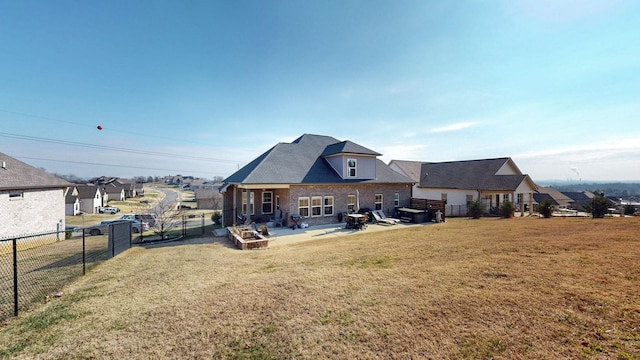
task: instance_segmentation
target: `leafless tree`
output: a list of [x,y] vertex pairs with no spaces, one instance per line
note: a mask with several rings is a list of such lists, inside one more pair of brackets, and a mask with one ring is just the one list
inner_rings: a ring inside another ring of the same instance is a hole
[[152,207],[139,208],[135,213],[148,214],[155,216],[155,221],[150,221],[149,224],[150,228],[163,239],[165,239],[166,235],[173,230],[180,227],[184,213],[184,210],[175,210],[175,204],[161,202]]

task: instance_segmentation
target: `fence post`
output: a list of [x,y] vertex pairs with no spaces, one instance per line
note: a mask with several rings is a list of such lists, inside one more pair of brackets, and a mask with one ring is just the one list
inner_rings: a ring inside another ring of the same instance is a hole
[[204,235],[205,231],[205,214],[203,211],[202,215],[201,228],[201,234]]
[[17,260],[18,262],[17,255],[17,239],[14,237],[12,241],[13,249],[13,275],[14,285],[13,283],[14,291],[14,316],[18,317],[18,265]]
[[86,275],[86,249],[85,234],[85,230],[83,227],[82,232],[82,261],[83,271],[83,275]]

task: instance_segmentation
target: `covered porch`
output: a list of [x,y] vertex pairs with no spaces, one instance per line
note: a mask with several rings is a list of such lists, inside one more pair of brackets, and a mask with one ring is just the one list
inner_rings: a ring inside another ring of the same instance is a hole
[[222,213],[222,222],[223,226],[241,225],[247,223],[253,222],[257,224],[265,224],[274,220],[276,216],[281,214],[282,218],[280,223],[283,227],[288,225],[287,219],[289,212],[289,190],[290,186],[287,184],[261,184],[257,185],[245,184],[229,184],[220,190],[223,195],[223,200],[224,207]]

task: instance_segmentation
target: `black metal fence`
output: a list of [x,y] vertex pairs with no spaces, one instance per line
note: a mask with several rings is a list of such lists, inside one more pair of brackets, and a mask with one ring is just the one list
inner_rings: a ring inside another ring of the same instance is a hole
[[206,227],[205,224],[205,215],[204,213],[198,214],[182,215],[182,236],[185,237],[204,235]]
[[12,316],[17,316],[20,311],[30,309],[34,304],[45,302],[52,296],[60,295],[60,289],[85,273],[89,269],[131,247],[132,237],[130,223],[115,223],[109,226],[109,234],[94,236],[85,236],[83,228],[74,231],[56,232],[25,235],[0,239],[0,322]]

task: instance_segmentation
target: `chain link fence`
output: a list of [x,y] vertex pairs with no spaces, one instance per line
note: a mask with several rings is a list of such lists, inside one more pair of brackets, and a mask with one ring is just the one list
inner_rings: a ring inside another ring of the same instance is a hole
[[32,308],[34,304],[45,302],[52,296],[60,295],[59,290],[98,264],[131,247],[132,237],[130,223],[115,223],[109,226],[109,234],[94,236],[85,235],[85,229],[80,228],[76,231],[67,231],[25,235],[0,239],[0,320],[3,321],[12,316],[17,316],[19,312]]

